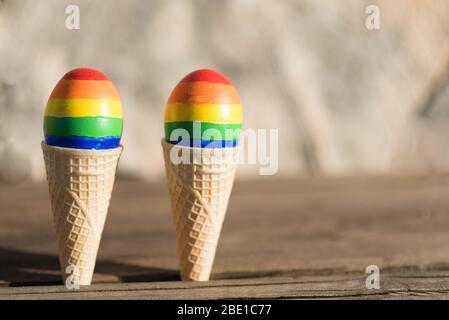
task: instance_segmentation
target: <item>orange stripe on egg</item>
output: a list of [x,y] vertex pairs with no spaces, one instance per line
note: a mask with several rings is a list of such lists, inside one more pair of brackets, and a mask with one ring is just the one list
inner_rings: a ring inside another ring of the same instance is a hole
[[118,100],[119,96],[114,86],[111,81],[85,80],[69,80],[61,79],[58,83],[54,89],[51,94],[50,99],[103,99]]

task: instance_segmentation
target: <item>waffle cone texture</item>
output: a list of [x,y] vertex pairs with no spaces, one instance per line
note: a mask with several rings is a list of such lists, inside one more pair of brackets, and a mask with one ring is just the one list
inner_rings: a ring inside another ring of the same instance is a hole
[[[175,228],[181,279],[187,281],[207,281],[210,277],[220,233],[233,183],[238,154],[238,148],[196,148],[186,147],[170,144],[163,140],[162,144],[169,192],[171,204],[172,219]],[[181,154],[188,154],[189,163],[172,161],[173,157],[178,159]]]
[[57,235],[60,265],[64,284],[68,276],[72,277],[72,284],[87,285],[91,284],[98,249],[108,209],[115,178],[115,173],[122,150],[122,146],[113,149],[103,150],[88,150],[64,148],[50,146],[43,142],[42,146],[48,182],[54,226]]

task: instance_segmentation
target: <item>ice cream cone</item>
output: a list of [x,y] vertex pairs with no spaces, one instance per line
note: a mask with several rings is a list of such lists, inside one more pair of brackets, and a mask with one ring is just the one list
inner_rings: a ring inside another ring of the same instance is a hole
[[[167,143],[163,138],[162,142],[168,186],[170,196],[172,216],[176,234],[178,255],[180,266],[181,280],[205,281],[209,280],[220,233],[233,183],[238,153],[238,148],[194,148],[175,145]],[[177,164],[173,161],[180,153],[189,153],[189,163],[181,163]]]
[[58,241],[59,258],[64,284],[69,275],[73,284],[86,285],[91,284],[98,249],[108,209],[111,193],[113,188],[118,161],[122,151],[122,146],[113,149],[101,150],[87,150],[49,146],[43,141],[42,146],[46,168],[54,225]]

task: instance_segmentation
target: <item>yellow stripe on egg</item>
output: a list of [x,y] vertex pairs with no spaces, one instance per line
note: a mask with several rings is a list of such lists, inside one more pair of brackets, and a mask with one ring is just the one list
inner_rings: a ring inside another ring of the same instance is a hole
[[165,122],[195,121],[202,122],[220,123],[227,124],[241,124],[243,119],[241,104],[194,104],[168,103],[166,109],[165,118]]
[[49,99],[45,113],[45,116],[68,117],[76,117],[99,116],[119,118],[123,118],[122,106],[120,100],[102,99]]

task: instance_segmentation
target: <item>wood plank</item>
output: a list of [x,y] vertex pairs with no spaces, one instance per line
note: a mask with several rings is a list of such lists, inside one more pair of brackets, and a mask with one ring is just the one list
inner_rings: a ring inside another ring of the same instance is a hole
[[[295,180],[258,179],[253,181],[237,181],[223,228],[214,268],[213,281],[205,284],[182,283],[178,281],[175,243],[166,188],[164,184],[149,184],[133,181],[120,181],[116,184],[95,270],[94,285],[79,292],[69,292],[60,285],[56,247],[46,186],[42,184],[23,186],[0,186],[0,299],[11,298],[165,298],[185,297],[212,298],[240,297],[305,298],[449,298],[445,278],[449,273],[449,176],[445,175],[430,176],[325,178],[313,177]],[[364,290],[365,268],[372,263],[381,268],[382,288],[378,292]]]
[[266,298],[273,299],[285,298],[292,299],[323,299],[327,298],[392,299],[449,299],[449,283],[447,282],[448,272],[423,271],[415,272],[400,270],[401,272],[388,270],[381,279],[381,289],[366,290],[364,285],[365,275],[351,273],[341,274],[302,276],[294,278],[271,277],[267,278],[251,279],[216,280],[205,283],[187,283],[178,281],[110,284],[97,284],[77,290],[68,290],[63,286],[48,286],[11,288],[0,292],[0,299],[159,299],[190,299],[194,297],[198,299],[230,299]]

